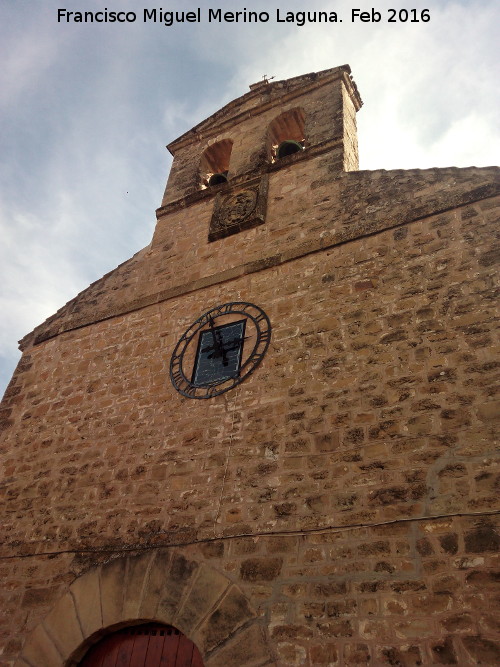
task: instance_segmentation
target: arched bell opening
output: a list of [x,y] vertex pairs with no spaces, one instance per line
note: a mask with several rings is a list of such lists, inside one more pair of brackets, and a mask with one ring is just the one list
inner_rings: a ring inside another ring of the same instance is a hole
[[305,133],[305,114],[302,108],[296,108],[282,113],[273,120],[269,126],[268,131],[268,138],[267,142],[269,158],[271,162],[275,162],[288,156],[304,150],[306,144]]
[[203,188],[215,186],[228,181],[227,174],[228,176],[229,166],[233,143],[231,139],[224,139],[209,146],[204,152],[200,161],[200,165],[201,187]]
[[121,667],[125,665],[129,667],[162,667],[167,665],[171,667],[205,667],[201,655],[195,644],[181,632],[173,626],[154,623],[148,623],[122,628],[105,636],[90,648],[79,663],[77,667]]

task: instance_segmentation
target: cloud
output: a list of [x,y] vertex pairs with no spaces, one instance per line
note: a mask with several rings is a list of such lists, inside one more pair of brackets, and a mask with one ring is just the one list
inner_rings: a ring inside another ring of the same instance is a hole
[[64,35],[58,42],[55,36],[48,16],[42,12],[38,13],[36,20],[30,20],[29,13],[20,13],[13,4],[10,8],[7,4],[2,9],[2,20],[4,27],[1,31],[0,61],[3,65],[0,69],[0,108],[17,106],[24,95],[28,95],[57,59],[59,50],[65,41]]
[[[494,164],[498,157],[498,122],[496,112],[499,106],[496,35],[496,26],[500,17],[499,5],[492,2],[442,2],[433,4],[429,23],[377,24],[362,23],[318,24],[298,28],[276,39],[271,48],[259,50],[250,58],[251,46],[247,43],[248,61],[234,73],[230,89],[235,92],[242,82],[259,80],[263,73],[275,75],[278,79],[349,63],[365,104],[358,116],[361,167],[366,169],[447,166],[470,166],[470,151],[475,147],[473,163],[484,166]],[[349,17],[352,2],[326,3],[319,1],[309,3],[311,11],[333,7],[341,17]],[[453,126],[467,132],[456,145],[445,141]],[[382,0],[376,6],[383,14],[394,2]],[[430,4],[418,1],[411,4],[421,9]],[[369,10],[373,3],[358,3]],[[489,133],[490,141],[482,141],[485,132]],[[476,118],[483,120],[478,126],[473,123]]]

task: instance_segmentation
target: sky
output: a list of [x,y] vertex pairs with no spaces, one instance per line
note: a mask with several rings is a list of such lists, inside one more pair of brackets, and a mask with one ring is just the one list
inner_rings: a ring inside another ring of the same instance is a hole
[[[361,169],[490,166],[500,162],[498,35],[500,4],[497,0],[312,0],[265,2],[258,0],[186,0],[154,5],[142,0],[0,0],[0,397],[20,357],[17,341],[93,282],[148,244],[153,234],[156,208],[160,205],[171,162],[165,146],[266,76],[279,80],[349,63],[364,104],[357,117]],[[135,11],[136,22],[81,23],[58,21],[58,9],[68,12]],[[143,20],[143,10],[195,11],[200,7],[201,23],[177,23],[171,26]],[[226,12],[268,12],[269,21],[251,22],[207,21],[210,9]],[[299,24],[302,12],[336,12],[338,22]],[[380,21],[351,20],[354,9],[371,13],[372,7],[380,14]],[[395,8],[395,17],[420,20],[388,22]]]

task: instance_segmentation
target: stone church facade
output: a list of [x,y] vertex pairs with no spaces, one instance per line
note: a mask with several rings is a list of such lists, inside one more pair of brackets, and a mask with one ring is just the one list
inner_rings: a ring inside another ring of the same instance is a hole
[[498,610],[498,464],[495,458],[495,371],[495,235],[498,219],[500,184],[498,168],[359,171],[355,116],[362,103],[348,65],[279,82],[262,82],[169,145],[174,160],[151,244],[85,290],[21,341],[23,355],[1,404],[2,499],[0,667],[75,667],[110,633],[148,623],[174,627],[197,648],[205,666],[324,665],[500,665]]

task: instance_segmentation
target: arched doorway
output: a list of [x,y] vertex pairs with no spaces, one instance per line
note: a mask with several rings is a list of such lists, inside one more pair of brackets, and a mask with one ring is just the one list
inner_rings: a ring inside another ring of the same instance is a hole
[[[235,665],[275,664],[263,620],[252,607],[249,600],[229,578],[207,563],[188,557],[180,550],[159,549],[136,555],[118,558],[93,568],[76,578],[47,615],[31,631],[27,637],[15,667],[82,667],[84,656],[93,649],[97,637],[102,637],[107,628],[118,628],[133,619],[148,619],[157,626],[174,626],[195,642],[206,666],[218,664]],[[171,664],[165,660],[162,667]]]
[[201,655],[194,643],[174,627],[157,624],[142,625],[124,628],[105,637],[90,649],[80,663],[79,667],[204,667]]

